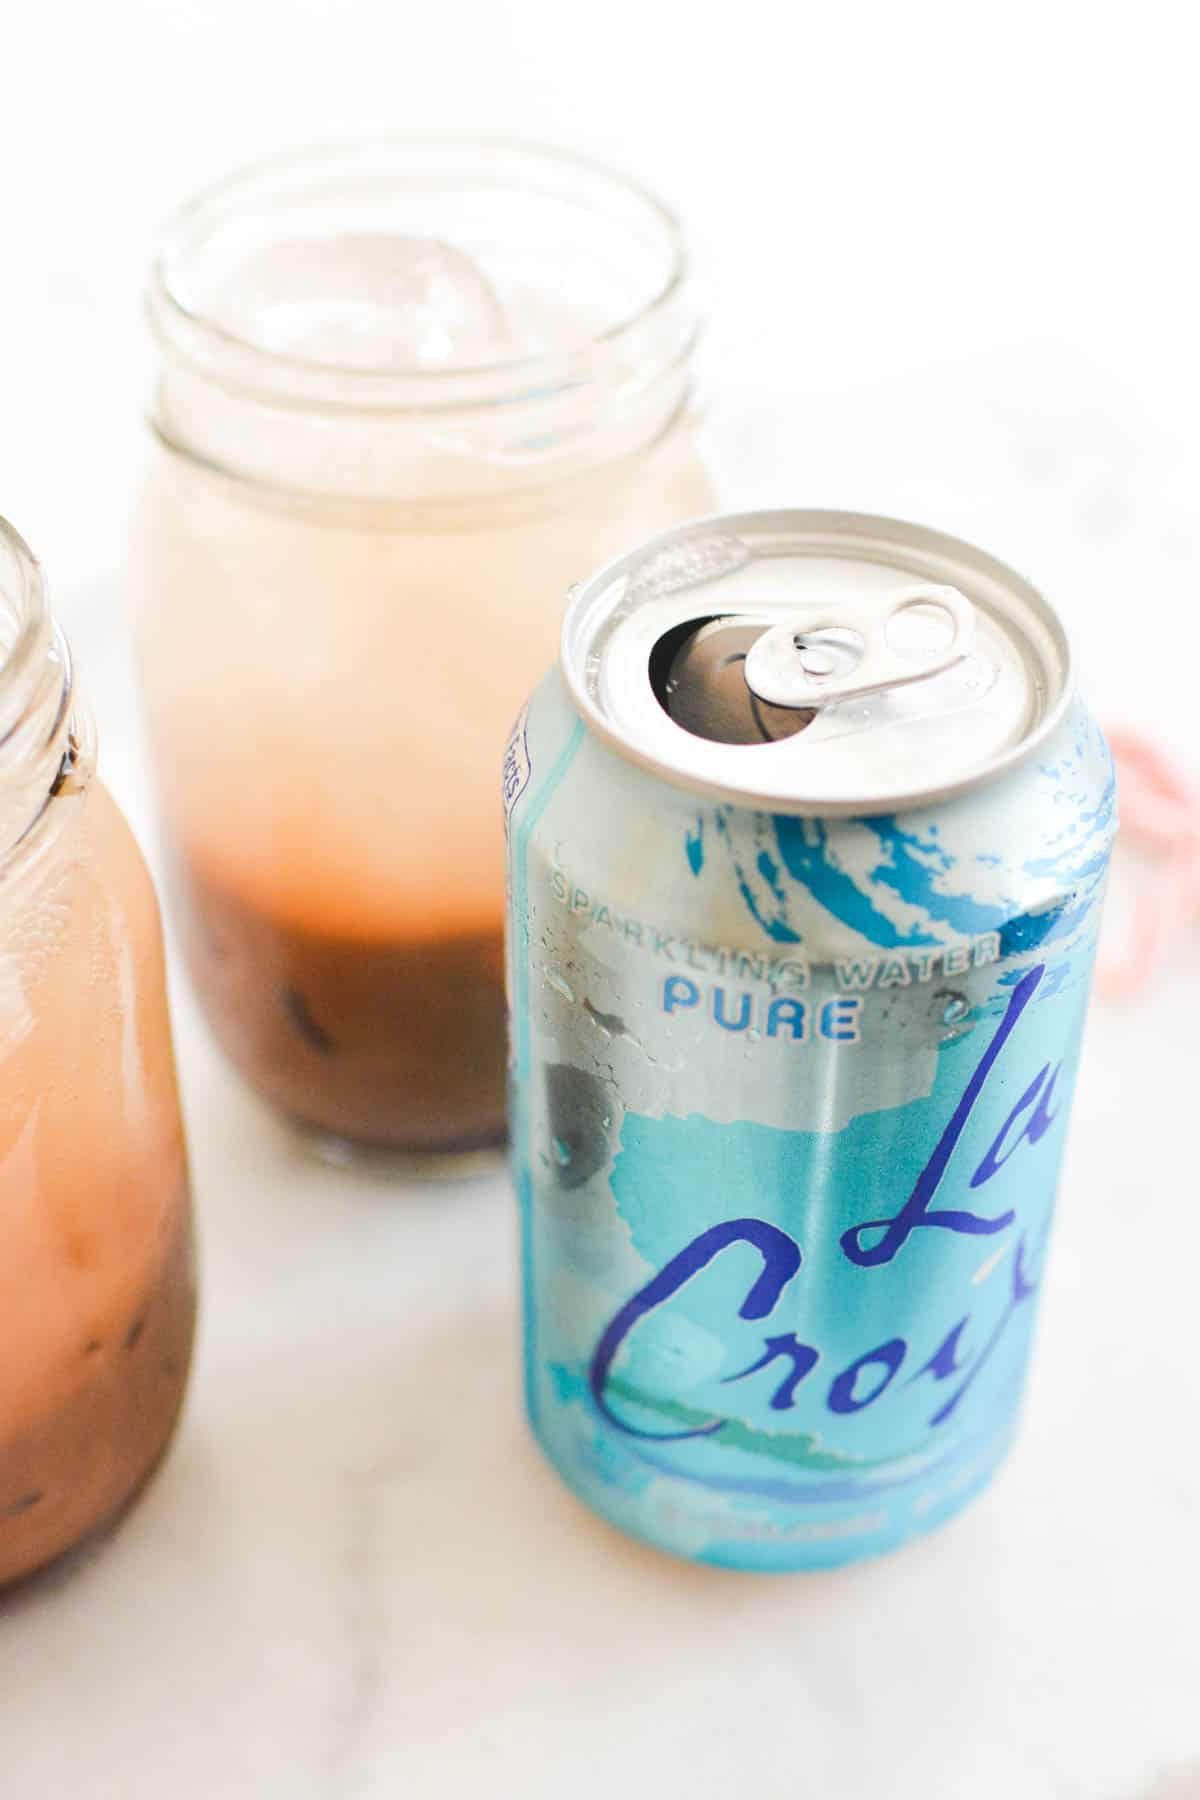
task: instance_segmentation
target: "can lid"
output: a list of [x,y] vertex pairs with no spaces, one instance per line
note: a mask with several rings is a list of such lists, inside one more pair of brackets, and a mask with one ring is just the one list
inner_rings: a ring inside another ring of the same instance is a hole
[[1061,622],[1040,594],[1008,567],[959,540],[899,521],[842,512],[773,511],[717,516],[667,532],[611,563],[573,593],[564,626],[560,661],[575,703],[592,729],[626,756],[675,784],[736,803],[816,815],[891,811],[941,800],[999,774],[1033,751],[1055,728],[1071,696],[1070,650]]

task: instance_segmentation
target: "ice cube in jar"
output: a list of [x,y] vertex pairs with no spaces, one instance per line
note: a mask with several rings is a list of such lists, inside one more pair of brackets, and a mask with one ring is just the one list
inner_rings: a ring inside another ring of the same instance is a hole
[[123,1509],[150,1475],[171,1437],[187,1380],[195,1308],[187,1171],[169,1033],[157,902],[141,857],[118,808],[94,775],[91,730],[72,689],[70,660],[46,607],[38,570],[18,537],[0,521],[0,1200],[0,1585],[24,1576],[64,1553]]
[[152,275],[149,308],[159,350],[152,458],[133,544],[141,668],[191,977],[220,1043],[260,1092],[330,1155],[379,1150],[449,1170],[501,1144],[505,1131],[502,826],[497,773],[514,712],[554,651],[569,583],[644,534],[715,505],[687,412],[695,324],[678,227],[656,201],[620,177],[548,151],[441,140],[314,154],[236,177],[178,216]]
[[213,322],[233,335],[279,355],[333,368],[404,372],[425,368],[481,366],[510,358],[516,349],[502,305],[483,273],[463,251],[441,241],[376,232],[335,232],[323,237],[294,237],[262,247],[228,271],[212,295],[208,310]]

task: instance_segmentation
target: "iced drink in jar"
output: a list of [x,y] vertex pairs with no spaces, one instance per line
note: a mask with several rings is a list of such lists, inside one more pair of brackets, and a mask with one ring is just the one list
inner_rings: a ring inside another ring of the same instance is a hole
[[687,411],[695,321],[677,226],[656,201],[618,176],[545,151],[441,140],[316,154],[250,171],[192,204],[171,226],[152,276],[148,310],[161,356],[152,412],[153,455],[133,544],[142,673],[186,953],[197,990],[221,1045],[266,1099],[339,1157],[357,1145],[452,1162],[504,1138],[503,857],[494,767],[525,688],[555,650],[568,584],[640,534],[714,505]]
[[74,697],[66,647],[47,611],[37,568],[20,540],[0,521],[0,1585],[19,1578],[57,1557],[121,1510],[151,1473],[170,1439],[186,1386],[195,1309],[188,1181],[167,1014],[159,916],[150,879],[123,816],[95,775],[91,729]]

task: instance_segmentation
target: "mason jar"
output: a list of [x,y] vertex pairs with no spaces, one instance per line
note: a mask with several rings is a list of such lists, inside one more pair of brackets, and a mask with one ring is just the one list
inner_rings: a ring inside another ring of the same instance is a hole
[[38,567],[20,538],[0,520],[0,1584],[19,1578],[61,1554],[122,1509],[152,1472],[171,1437],[187,1380],[195,1307],[188,1179],[167,1012],[159,916],[154,891],[130,829],[95,773],[93,730],[75,695],[67,646],[48,609]]
[[713,508],[688,397],[697,324],[679,226],[658,200],[620,176],[564,154],[518,145],[441,139],[347,148],[272,162],[236,176],[186,207],[168,228],[150,278],[148,311],[156,352],[151,462],[133,538],[141,669],[178,918],[192,980],[218,1040],[252,1085],[333,1159],[372,1149],[451,1166],[500,1144],[505,1130],[502,822],[497,771],[516,707],[555,649],[568,585],[648,531]]

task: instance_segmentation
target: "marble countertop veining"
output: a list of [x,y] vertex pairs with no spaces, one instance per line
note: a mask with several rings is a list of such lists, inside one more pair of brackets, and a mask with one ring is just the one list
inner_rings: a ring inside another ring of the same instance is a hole
[[[505,1178],[403,1191],[308,1163],[217,1057],[176,969],[175,1016],[202,1234],[204,1303],[194,1386],[176,1448],[143,1500],[108,1541],[0,1605],[0,1795],[18,1800],[344,1799],[579,1800],[718,1800],[1196,1800],[1200,1795],[1200,1442],[1197,1438],[1197,1028],[1200,958],[1194,941],[1135,1003],[1092,1012],[1023,1436],[994,1486],[950,1527],[876,1564],[805,1577],[744,1577],[675,1562],[625,1540],[584,1511],[540,1462],[519,1416],[514,1213]],[[843,496],[972,532],[1042,576],[1076,628],[1101,714],[1157,720],[1185,747],[1200,628],[1174,595],[1195,593],[1200,534],[1188,509],[1192,473],[1169,442],[1095,396],[1088,372],[1034,352],[923,377],[918,387],[805,400],[806,444],[740,456],[735,410],[727,415],[728,499]],[[107,775],[147,838],[146,770],[131,719],[131,683],[104,593],[77,583],[62,597],[100,717]],[[948,478],[942,433],[964,445]],[[1131,626],[1149,633],[1144,654],[1129,656]]]

